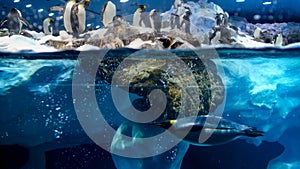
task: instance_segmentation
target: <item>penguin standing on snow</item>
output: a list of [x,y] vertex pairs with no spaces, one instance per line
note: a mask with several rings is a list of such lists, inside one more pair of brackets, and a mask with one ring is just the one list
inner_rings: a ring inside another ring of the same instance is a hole
[[10,35],[19,34],[20,34],[22,30],[23,24],[28,27],[29,27],[29,23],[23,18],[21,13],[18,9],[14,8],[12,8],[8,14],[4,19],[0,21],[0,25],[1,27],[6,23],[8,30]]
[[70,20],[72,27],[72,32],[69,33],[72,33],[76,37],[80,36],[78,35],[84,32],[86,27],[86,11],[85,9],[89,6],[90,2],[90,0],[82,0],[74,5],[73,5],[71,13],[71,20]]
[[219,28],[218,27],[214,27],[212,31],[212,32],[209,33],[209,44],[211,45],[215,45],[220,44],[221,34],[221,32]]
[[218,26],[221,26],[223,24],[224,18],[224,14],[222,13],[217,13],[215,18],[216,22],[217,27]]
[[156,9],[152,9],[154,10],[151,10],[150,15],[149,13],[150,19],[151,27],[154,31],[156,33],[160,33],[161,25],[162,23],[161,18],[158,14]]
[[175,0],[174,3],[174,5],[175,11],[171,13],[171,17],[170,22],[171,29],[176,29],[174,28],[180,29],[180,18],[185,12],[185,8],[183,6],[183,0]]
[[261,33],[261,29],[258,27],[256,27],[253,33],[253,35],[255,40],[260,40]]
[[67,2],[65,6],[55,6],[50,8],[50,11],[64,11],[63,17],[64,19],[64,26],[67,32],[71,34],[73,34],[73,36],[77,37],[82,33],[85,31],[86,19],[86,11],[85,9],[89,6],[90,2],[90,0],[81,0],[80,2],[76,3],[76,0],[71,0]]
[[102,19],[101,19],[103,24],[105,27],[110,23],[114,20],[113,19],[116,15],[116,5],[110,1],[109,1],[105,3],[102,9]]
[[194,145],[201,146],[210,146],[223,144],[231,141],[241,136],[254,137],[263,136],[264,132],[258,130],[254,127],[252,127],[224,119],[222,117],[206,115],[202,115],[194,117],[196,116],[182,118],[174,120],[169,120],[158,123],[153,123],[150,125],[158,126],[166,129],[180,139],[181,139]]
[[191,12],[190,8],[188,7],[184,8],[186,9],[184,14],[183,14],[181,18],[180,29],[184,32],[188,34],[190,34],[190,17],[192,13]]
[[53,30],[54,20],[51,18],[46,18],[45,20],[44,18],[43,25],[43,31],[45,35],[53,35]]
[[274,40],[274,46],[275,46],[279,47],[283,45],[283,37],[281,33],[279,33],[275,35]]

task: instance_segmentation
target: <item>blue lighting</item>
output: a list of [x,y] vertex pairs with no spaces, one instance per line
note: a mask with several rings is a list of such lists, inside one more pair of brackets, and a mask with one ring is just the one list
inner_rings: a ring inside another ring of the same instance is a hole
[[266,1],[262,3],[264,4],[262,5],[269,5],[273,3],[270,1]]
[[237,3],[245,2],[245,0],[236,0]]

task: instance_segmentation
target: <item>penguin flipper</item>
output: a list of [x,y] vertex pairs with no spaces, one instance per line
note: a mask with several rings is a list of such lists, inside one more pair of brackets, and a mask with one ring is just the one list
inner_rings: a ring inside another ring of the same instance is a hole
[[28,21],[23,18],[20,18],[20,20],[25,26],[29,27],[29,25],[30,25]]
[[63,11],[65,7],[63,6],[54,6],[50,7],[49,11]]
[[4,19],[0,21],[0,27],[4,25],[7,21],[7,17],[4,18]]
[[250,137],[254,137],[263,136],[264,134],[264,132],[262,131],[257,130],[255,127],[250,127],[252,128],[249,128],[245,130],[244,131],[244,135]]

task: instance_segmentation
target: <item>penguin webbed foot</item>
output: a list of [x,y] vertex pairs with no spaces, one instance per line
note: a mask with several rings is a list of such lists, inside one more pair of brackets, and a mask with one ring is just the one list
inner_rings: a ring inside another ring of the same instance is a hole
[[249,128],[245,130],[244,129],[244,134],[249,137],[255,137],[264,136],[264,134],[265,132],[258,130],[254,127],[250,127],[252,128]]

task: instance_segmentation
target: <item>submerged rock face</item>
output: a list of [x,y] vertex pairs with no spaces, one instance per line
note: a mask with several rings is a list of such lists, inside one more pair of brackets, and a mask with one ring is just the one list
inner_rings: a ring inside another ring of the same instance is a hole
[[[99,70],[100,78],[104,79],[107,83],[111,84],[113,80],[115,84],[119,85],[120,87],[128,85],[128,91],[141,97],[144,99],[145,104],[152,105],[149,101],[149,95],[153,90],[158,89],[164,92],[167,100],[167,105],[159,120],[173,119],[177,118],[178,114],[184,109],[184,116],[194,116],[200,114],[204,115],[215,110],[216,107],[223,101],[224,91],[224,86],[221,79],[217,74],[216,65],[210,59],[202,58],[195,56],[187,56],[182,53],[182,55],[173,55],[172,53],[164,52],[152,51],[146,50],[143,54],[139,53],[141,55],[126,58],[114,57],[107,57],[101,61]],[[161,99],[160,96],[154,99]]]

